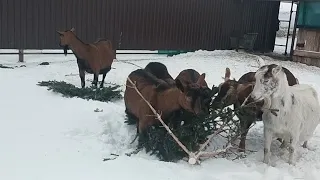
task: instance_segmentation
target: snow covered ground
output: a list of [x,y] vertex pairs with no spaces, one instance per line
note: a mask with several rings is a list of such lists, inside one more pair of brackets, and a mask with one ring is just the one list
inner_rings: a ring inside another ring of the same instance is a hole
[[[46,88],[37,86],[37,82],[47,80],[62,80],[80,86],[80,80],[78,75],[69,75],[78,73],[74,55],[25,55],[26,67],[11,69],[0,69],[0,97],[0,115],[0,177],[4,180],[101,180],[111,179],[124,180],[130,179],[143,180],[162,180],[166,179],[179,180],[257,180],[261,179],[276,180],[306,179],[311,180],[319,179],[320,173],[320,126],[309,144],[311,150],[299,148],[299,159],[295,167],[287,164],[288,152],[281,156],[277,148],[280,144],[275,141],[272,147],[272,158],[273,166],[268,166],[262,163],[263,153],[263,134],[262,123],[258,123],[248,134],[247,147],[258,152],[249,153],[246,158],[234,161],[221,158],[206,160],[199,166],[192,166],[183,161],[176,163],[159,162],[156,157],[150,156],[143,151],[131,157],[127,157],[123,154],[134,150],[136,144],[129,145],[135,134],[135,128],[124,124],[124,105],[123,100],[107,103],[76,98],[65,98],[60,95],[46,90]],[[150,61],[156,61],[164,63],[173,77],[177,76],[180,71],[187,68],[192,68],[207,74],[206,79],[210,87],[221,83],[225,68],[229,67],[231,71],[231,76],[237,79],[245,72],[257,70],[257,57],[245,53],[230,51],[199,51],[171,57],[160,55],[118,55],[119,61],[114,62],[113,68],[106,77],[106,82],[121,84],[124,90],[125,80],[129,73],[138,67],[123,62],[127,60],[143,67]],[[279,62],[263,56],[266,63],[279,63],[291,70],[301,82],[313,85],[320,92],[320,69],[318,68],[290,62]],[[20,65],[16,55],[0,55],[0,64],[11,66]],[[110,153],[121,154],[118,158],[112,161],[102,162],[103,158],[110,157]],[[50,66],[37,66],[42,61],[50,61]],[[101,113],[93,112],[95,108],[104,109]],[[86,75],[87,80],[92,80],[92,75]]]

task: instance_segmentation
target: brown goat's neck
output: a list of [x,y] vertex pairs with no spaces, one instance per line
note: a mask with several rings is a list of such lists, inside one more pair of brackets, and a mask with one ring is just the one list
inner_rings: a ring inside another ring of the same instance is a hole
[[247,83],[249,84],[238,84],[237,88],[237,92],[236,94],[238,101],[242,104],[245,100],[251,93],[253,89],[253,87],[251,83]]
[[158,110],[165,114],[168,113],[172,112],[179,109],[180,108],[179,101],[180,94],[183,93],[177,88],[171,88],[169,89],[159,93],[157,96],[157,110]]
[[81,59],[86,59],[87,53],[88,53],[89,45],[88,45],[84,43],[75,36],[74,36],[70,44],[69,45],[71,49],[76,56]]

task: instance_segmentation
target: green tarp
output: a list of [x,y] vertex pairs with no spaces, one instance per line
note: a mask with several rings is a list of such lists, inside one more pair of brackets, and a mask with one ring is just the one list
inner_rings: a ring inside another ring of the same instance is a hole
[[299,28],[315,28],[320,29],[320,2],[300,2],[298,19],[297,26]]

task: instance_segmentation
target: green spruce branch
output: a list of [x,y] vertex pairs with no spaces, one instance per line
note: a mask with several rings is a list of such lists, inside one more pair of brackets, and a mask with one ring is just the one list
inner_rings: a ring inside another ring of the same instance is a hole
[[62,94],[65,97],[69,97],[69,98],[73,97],[77,97],[88,100],[90,99],[105,102],[112,101],[122,99],[121,90],[117,89],[121,86],[117,85],[109,86],[103,88],[87,87],[83,88],[79,88],[71,84],[67,83],[63,81],[41,81],[36,85],[43,86],[49,87],[47,89],[52,91],[58,93]]

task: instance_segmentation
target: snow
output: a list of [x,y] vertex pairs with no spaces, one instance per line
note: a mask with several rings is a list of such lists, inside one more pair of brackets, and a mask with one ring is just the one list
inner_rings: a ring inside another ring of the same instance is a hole
[[[285,37],[276,37],[275,45],[276,44],[281,45],[285,45],[286,43],[287,38]],[[275,46],[273,53],[274,51],[274,53],[283,54],[285,53],[285,48],[286,50],[285,46]],[[289,55],[290,53],[292,41],[292,36],[289,36],[288,40],[287,49],[287,54]],[[295,39],[295,44],[296,44],[297,39]],[[295,48],[295,47],[294,45],[294,50]]]
[[[17,63],[18,55],[0,55],[0,64],[11,66],[23,64],[27,67],[12,69],[0,69],[1,94],[0,109],[1,118],[0,123],[0,178],[7,180],[74,180],[137,179],[141,180],[148,179],[160,180],[167,179],[180,180],[221,180],[257,180],[262,179],[275,180],[282,179],[287,180],[299,178],[313,180],[320,176],[320,130],[318,126],[314,136],[309,143],[310,150],[298,148],[298,160],[296,166],[287,165],[288,152],[282,155],[278,149],[279,143],[275,141],[271,148],[273,166],[268,166],[262,163],[263,153],[263,127],[261,123],[257,123],[250,131],[247,138],[247,148],[258,152],[247,153],[246,158],[234,161],[222,158],[204,160],[200,166],[192,166],[183,161],[176,163],[161,162],[143,151],[130,157],[125,156],[124,153],[133,151],[137,142],[130,144],[135,135],[135,127],[124,125],[124,104],[123,100],[107,103],[77,98],[66,98],[36,85],[38,81],[53,80],[62,80],[80,87],[80,81],[75,57],[71,54],[66,56],[60,55],[25,55],[25,63]],[[138,68],[126,62],[134,63],[140,66],[145,66],[148,62],[155,61],[164,63],[173,77],[177,76],[180,71],[187,68],[193,68],[200,72],[205,72],[207,81],[210,87],[214,84],[217,85],[222,82],[222,77],[227,66],[231,69],[231,78],[238,78],[246,72],[257,70],[258,57],[241,52],[216,50],[218,51],[200,51],[169,57],[162,55],[118,55],[118,61],[114,61],[113,68],[106,77],[106,82],[120,84],[124,91],[126,78],[130,72]],[[319,68],[291,62],[278,61],[262,56],[266,64],[273,63],[279,63],[291,70],[301,83],[308,83],[320,91],[320,72]],[[109,158],[111,152],[120,155],[116,160],[102,162],[103,158]],[[38,66],[43,61],[51,62],[49,66]],[[92,81],[92,75],[87,75],[85,79]],[[95,108],[103,109],[103,112],[94,112]],[[85,84],[90,85],[88,80]]]
[[[276,44],[283,45],[287,44],[286,43],[286,39],[289,23],[290,22],[284,22],[280,20],[290,21],[290,18],[291,2],[281,2],[280,5],[279,13],[278,18],[281,22],[280,21],[279,31],[277,31]],[[294,33],[293,32],[293,30],[295,19],[295,17],[296,13],[294,12],[293,11],[290,23],[290,34]],[[285,46],[275,46],[274,51],[276,53],[281,54],[285,53]],[[290,35],[288,41],[287,53],[289,54],[290,52],[292,37],[291,35]],[[297,9],[297,5],[295,4],[293,4],[293,9],[291,10],[296,11]],[[296,43],[296,38],[295,41]]]

